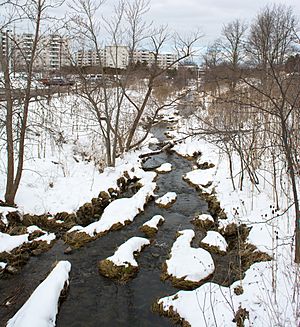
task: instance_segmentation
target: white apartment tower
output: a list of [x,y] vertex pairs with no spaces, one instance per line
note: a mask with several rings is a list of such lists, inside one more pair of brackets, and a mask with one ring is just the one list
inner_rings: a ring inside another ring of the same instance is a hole
[[8,64],[11,65],[11,54],[12,48],[11,35],[11,31],[9,30],[0,30],[0,71],[3,71],[4,69],[4,64],[5,60],[8,60]]
[[[69,65],[68,40],[58,35],[52,34],[50,35],[44,36],[39,39],[36,51],[33,67],[34,70],[57,70],[64,66]],[[7,32],[1,32],[0,44],[3,54],[8,48],[7,42],[10,40],[11,46],[10,60],[12,69],[16,71],[21,71],[25,69],[27,64],[31,59],[34,40],[34,34],[30,33],[16,34],[15,35],[11,34],[7,38]]]
[[124,69],[128,66],[129,54],[129,50],[127,46],[118,45],[114,45],[112,46],[106,46],[105,49],[105,66],[107,67]]

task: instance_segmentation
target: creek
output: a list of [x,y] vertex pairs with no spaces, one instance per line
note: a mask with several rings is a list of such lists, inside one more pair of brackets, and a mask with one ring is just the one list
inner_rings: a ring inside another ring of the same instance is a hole
[[[68,255],[63,253],[66,246],[62,240],[58,240],[50,250],[36,257],[32,257],[19,274],[0,280],[0,304],[11,296],[11,306],[0,305],[0,325],[5,326],[6,321],[19,309],[38,285],[45,278],[56,260],[69,260],[72,265],[70,277],[70,286],[67,296],[61,305],[56,324],[57,327],[129,326],[134,327],[173,326],[171,321],[151,311],[151,306],[158,298],[175,293],[177,289],[173,288],[170,282],[164,282],[160,279],[162,263],[167,259],[178,230],[194,228],[190,222],[195,215],[201,213],[207,213],[207,205],[199,196],[195,189],[182,180],[182,176],[191,170],[192,163],[174,153],[164,151],[149,158],[145,164],[145,168],[150,169],[165,162],[171,163],[173,168],[171,172],[159,175],[157,181],[157,195],[163,195],[171,190],[177,193],[177,200],[169,209],[161,209],[152,201],[145,206],[145,211],[137,216],[133,222],[119,230],[110,232],[106,235],[84,246]],[[121,284],[102,276],[98,273],[97,262],[113,254],[116,248],[132,236],[146,236],[138,230],[142,224],[157,214],[161,214],[165,219],[164,225],[160,226],[152,244],[143,250],[137,259],[140,269],[136,277],[125,284]],[[165,123],[153,128],[153,133],[160,141],[164,140]],[[200,232],[197,237],[203,237]]]

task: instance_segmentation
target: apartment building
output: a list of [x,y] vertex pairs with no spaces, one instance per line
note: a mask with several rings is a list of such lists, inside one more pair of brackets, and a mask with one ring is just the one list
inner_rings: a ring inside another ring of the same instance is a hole
[[3,71],[4,69],[4,60],[8,60],[8,64],[11,65],[11,53],[12,49],[11,36],[11,31],[9,30],[1,30],[0,33],[0,71]]
[[143,64],[147,64],[149,66],[153,66],[156,62],[158,66],[164,69],[165,69],[170,66],[172,67],[170,68],[178,68],[178,62],[173,65],[172,65],[177,59],[177,55],[172,53],[159,53],[156,58],[156,56],[152,51],[144,50],[139,50],[134,52],[133,56],[133,60],[135,63],[139,62]]
[[78,51],[75,54],[75,62],[76,62],[78,66],[95,66],[100,65],[100,63],[104,64],[105,58],[105,51],[104,49],[100,49],[98,53],[97,51],[92,49],[88,49],[88,50],[83,49]]
[[105,66],[107,67],[124,69],[128,66],[129,60],[129,50],[127,46],[123,46],[119,45],[121,46],[106,46],[105,49]]
[[[50,34],[40,38],[38,42],[36,53],[33,65],[33,69],[37,71],[42,70],[56,70],[62,67],[70,64],[69,55],[69,43],[67,39],[55,34]],[[1,31],[0,36],[0,49],[3,54],[8,54],[8,49],[10,49],[8,58],[12,69],[15,71],[21,71],[25,69],[27,64],[31,59],[34,40],[34,34],[30,33],[14,34],[11,32]]]
[[[107,46],[100,51],[100,60],[104,67],[107,67],[124,69],[128,66],[129,62],[129,47],[120,45],[118,46]],[[135,63],[139,62],[148,65],[149,67],[157,63],[159,67],[164,69],[172,65],[172,68],[178,68],[178,63],[171,65],[177,60],[177,55],[170,53],[164,53],[158,54],[157,59],[152,51],[144,50],[138,50],[133,53],[133,62]],[[95,50],[89,49],[91,50],[80,50],[76,53],[75,57],[76,63],[80,66],[95,66],[100,63],[98,54]]]
[[41,55],[42,61],[44,68],[52,70],[56,70],[62,67],[70,65],[69,54],[69,44],[68,39],[62,37],[59,35],[53,34],[43,38],[42,43],[43,41],[43,46],[41,50]]

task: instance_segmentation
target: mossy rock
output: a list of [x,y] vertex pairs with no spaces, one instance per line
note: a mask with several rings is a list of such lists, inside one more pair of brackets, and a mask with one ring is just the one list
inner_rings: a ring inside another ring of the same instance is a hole
[[2,220],[3,216],[0,212],[0,232],[6,232],[6,226]]
[[54,217],[54,220],[60,220],[62,221],[69,226],[74,226],[77,222],[77,218],[75,214],[73,213],[63,212],[59,212],[61,213],[57,213]]
[[123,177],[118,178],[117,181],[117,186],[121,189],[119,190],[124,191],[126,189],[127,179],[126,181],[125,177],[121,176]]
[[100,261],[98,265],[99,273],[108,278],[117,280],[121,282],[126,282],[131,279],[137,274],[139,269],[138,266],[133,266],[129,264],[120,266],[115,265],[112,261],[106,259],[101,261]]
[[45,232],[44,232],[40,230],[37,230],[35,231],[28,236],[28,240],[30,241],[34,240],[34,239],[42,236],[45,235]]
[[179,156],[190,161],[193,161],[202,153],[200,152],[195,151],[192,155],[183,155],[175,151]]
[[4,252],[0,253],[0,261],[7,263],[7,266],[4,270],[3,274],[7,273],[12,274],[19,272],[22,267],[27,263],[31,256],[35,256],[47,251],[51,248],[54,243],[54,240],[49,244],[45,241],[34,241],[30,243],[25,243],[9,252]]
[[17,211],[12,211],[14,212],[10,212],[6,215],[7,221],[8,219],[9,226],[13,226],[22,224],[23,218],[23,217],[21,213]]
[[65,233],[63,237],[64,242],[70,245],[73,249],[77,249],[92,241],[96,239],[98,237],[92,237],[86,233],[85,232],[81,232],[73,231],[75,232]]
[[220,248],[214,245],[210,245],[206,243],[200,242],[199,246],[211,253],[213,253],[218,254],[223,256],[226,255],[227,252],[222,250],[220,250]]
[[216,166],[214,165],[216,164],[205,162],[201,163],[196,163],[198,169],[207,170],[205,169],[210,169]]
[[190,222],[197,228],[207,230],[211,230],[216,228],[216,223],[208,219],[202,220],[196,218],[196,217]]
[[267,261],[271,261],[272,257],[266,253],[259,251],[253,244],[247,243],[243,243],[239,252],[239,253],[241,257],[241,262],[242,268],[244,271],[248,270],[251,266],[253,264],[259,262]]
[[[66,231],[75,225],[74,218],[74,214],[70,214],[66,213],[62,213],[56,214],[54,218],[51,219],[48,215],[35,215],[25,214],[23,217],[23,222],[22,220],[23,225],[28,227],[29,226],[35,225],[44,230],[52,232],[64,232]],[[60,223],[55,220],[60,220],[67,219],[67,215],[68,216],[70,220],[67,222]]]
[[144,226],[140,226],[139,229],[141,231],[149,238],[153,238],[156,234],[158,230],[157,228],[146,226],[148,225],[142,225]]
[[98,198],[102,199],[103,200],[110,200],[111,196],[110,198],[110,194],[104,191],[101,191],[98,196]]
[[160,208],[167,209],[169,208],[176,202],[177,198],[175,198],[175,199],[167,203],[168,204],[156,203],[156,205]]
[[222,227],[219,231],[221,235],[225,238],[228,244],[228,249],[230,250],[238,247],[238,239],[240,243],[242,243],[246,242],[247,238],[249,235],[251,228],[244,224],[236,225],[238,224],[232,223],[223,228]]
[[158,313],[162,316],[164,316],[169,318],[175,323],[173,324],[177,324],[183,327],[191,327],[191,325],[181,317],[180,316],[174,309],[173,306],[170,306],[168,310],[166,312],[163,307],[163,303],[158,303],[158,301],[152,305],[152,311]]
[[27,227],[20,225],[12,225],[14,226],[7,227],[5,231],[8,234],[13,236],[14,235],[19,235],[26,234],[27,232]]
[[221,208],[220,203],[217,198],[216,195],[207,193],[200,190],[199,189],[200,192],[199,193],[200,197],[206,201],[208,205],[208,210],[209,212],[215,220],[218,219],[227,219],[227,217],[224,211],[225,210]]
[[245,320],[248,319],[249,319],[249,311],[248,311],[240,306],[237,312],[235,314],[235,318],[234,316],[233,322],[237,323],[236,324],[236,327],[244,327],[245,325]]

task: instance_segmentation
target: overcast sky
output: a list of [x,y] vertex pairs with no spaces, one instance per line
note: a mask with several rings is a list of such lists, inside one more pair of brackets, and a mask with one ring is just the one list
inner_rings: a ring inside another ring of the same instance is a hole
[[[296,16],[300,19],[300,0],[275,0],[271,1],[265,0],[150,0],[150,9],[147,15],[148,20],[153,22],[155,26],[164,25],[168,25],[171,30],[184,34],[199,29],[205,35],[201,40],[201,47],[205,47],[211,43],[220,36],[221,30],[223,25],[237,18],[240,18],[249,23],[262,8],[269,4],[275,3],[278,4],[284,4],[292,7]],[[101,13],[108,17],[112,14],[114,6],[119,0],[107,0],[101,9]],[[66,0],[63,10],[61,7],[56,13],[57,16],[68,11],[69,7],[67,3],[72,3],[72,0]]]
[[205,34],[203,41],[206,44],[212,41],[220,35],[223,24],[231,21],[236,18],[240,18],[250,22],[261,9],[268,4],[277,3],[291,6],[299,19],[300,13],[300,0],[275,0],[271,1],[263,0],[151,0],[151,9],[148,15],[156,24],[168,24],[169,27],[183,33],[198,28]]

